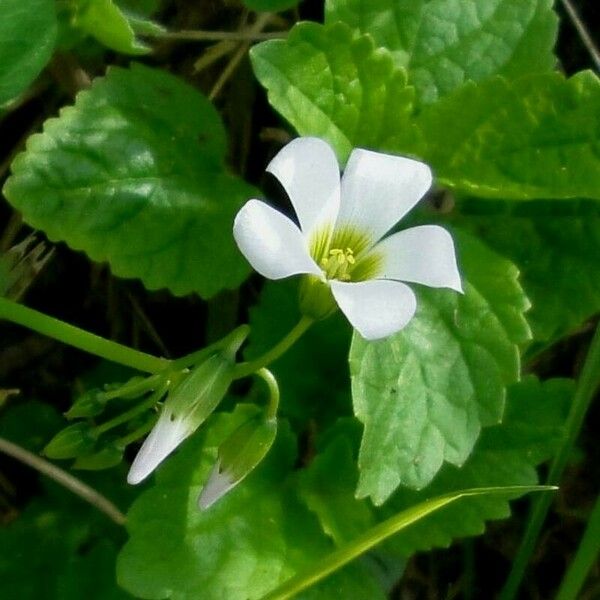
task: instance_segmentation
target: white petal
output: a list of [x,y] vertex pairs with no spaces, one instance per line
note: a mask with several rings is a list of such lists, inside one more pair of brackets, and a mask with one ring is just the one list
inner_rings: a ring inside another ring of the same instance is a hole
[[398,222],[421,199],[431,186],[432,176],[429,167],[424,163],[408,158],[378,153],[361,149],[357,149],[352,152],[342,178],[341,191],[341,203],[336,228],[346,225],[350,225],[371,235],[374,242],[378,240]]
[[232,480],[227,472],[224,473],[220,472],[220,462],[218,461],[213,468],[206,483],[203,488],[198,499],[198,505],[201,510],[207,509],[229,492],[232,488],[236,486],[239,481]]
[[386,337],[402,329],[414,315],[416,308],[416,297],[410,288],[401,282],[389,280],[370,280],[356,283],[348,282],[330,281],[332,292],[339,306],[355,329],[367,340],[373,340]]
[[433,225],[426,225],[412,228],[396,233],[383,240],[373,248],[373,252],[378,254],[383,258],[382,268],[377,277],[417,283],[433,287],[447,287],[462,293],[461,280],[457,265],[454,244],[451,235],[441,227]]
[[127,477],[127,482],[131,484],[139,483],[151,474],[159,465],[165,459],[195,430],[180,419],[171,419],[171,412],[163,410],[156,424],[144,442],[133,462]]
[[258,200],[249,200],[240,210],[235,219],[233,231],[238,247],[255,270],[266,278],[273,279],[279,279],[302,273],[310,273],[321,276],[321,270],[310,256],[307,242],[303,234],[291,220],[277,210]]
[[295,209],[301,228],[307,237],[320,225],[335,223],[340,201],[340,169],[333,149],[323,140],[313,137],[302,137],[294,140],[285,146],[274,158],[267,167],[267,171],[273,174],[284,187]]

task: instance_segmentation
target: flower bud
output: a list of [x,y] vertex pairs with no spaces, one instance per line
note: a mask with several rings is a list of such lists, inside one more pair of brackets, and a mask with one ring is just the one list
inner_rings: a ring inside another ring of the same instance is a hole
[[128,483],[137,484],[147,477],[151,472],[207,419],[224,397],[233,379],[235,367],[235,355],[249,333],[249,327],[243,326],[231,335],[225,345],[217,349],[206,359],[192,370],[170,394],[165,402],[162,412],[155,426],[146,439],[132,465],[128,477]]
[[100,390],[96,389],[92,389],[85,392],[76,400],[69,410],[65,413],[65,417],[69,420],[77,418],[90,418],[98,415],[102,413],[106,405],[107,401],[104,393]]
[[198,505],[203,510],[207,509],[243,480],[264,458],[274,442],[277,431],[277,422],[275,418],[268,419],[261,413],[247,421],[232,433],[219,447],[217,461],[198,499]]
[[88,423],[80,422],[69,426],[58,433],[47,445],[42,452],[51,459],[60,459],[75,458],[92,450],[96,441],[96,437],[93,433],[93,429]]

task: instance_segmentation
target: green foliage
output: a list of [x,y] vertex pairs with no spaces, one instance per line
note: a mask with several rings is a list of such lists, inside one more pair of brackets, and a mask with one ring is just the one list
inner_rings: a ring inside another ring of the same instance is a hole
[[340,23],[323,27],[302,22],[292,30],[287,40],[268,41],[256,46],[252,52],[255,74],[268,91],[271,104],[303,135],[316,135],[326,139],[335,147],[342,162],[352,146],[371,147],[396,153],[417,155],[430,164],[441,183],[476,196],[514,199],[587,197],[600,200],[600,177],[598,169],[600,120],[600,82],[592,72],[583,72],[569,79],[555,73],[525,76],[512,81],[497,76],[477,84],[470,82],[414,115],[413,110],[414,89],[406,83],[405,70],[395,65],[391,52],[385,48],[374,49],[370,38],[352,32]]
[[470,84],[423,111],[417,118],[417,124],[428,143],[424,158],[433,165],[441,182],[463,191],[479,196],[511,199],[587,197],[600,200],[600,174],[597,167],[600,155],[600,79],[591,72],[583,72],[568,80],[556,73],[522,78],[512,83],[500,78],[495,78],[477,85]]
[[265,42],[254,47],[251,54],[255,74],[267,90],[271,104],[295,127],[299,134],[322,137],[332,144],[343,163],[354,146],[376,147],[381,149],[392,148],[394,139],[401,135],[405,139],[410,138],[412,130],[408,117],[412,109],[414,90],[407,86],[405,70],[395,67],[391,54],[384,49],[376,49],[370,37],[353,33],[350,28],[340,23],[325,27],[312,23],[300,23],[291,30],[287,39]]
[[372,35],[377,46],[386,48],[392,52],[397,65],[407,68],[410,83],[415,87],[419,104],[432,103],[469,81],[478,81],[499,73],[512,77],[549,70],[554,67],[556,60],[552,53],[557,30],[557,18],[552,9],[552,0],[476,0],[468,2],[453,0],[329,0],[326,4],[326,22],[343,21],[354,29]]
[[57,33],[57,25],[53,0],[1,0],[0,5],[0,105],[14,98],[26,89],[48,62],[53,52]]
[[[233,414],[216,414],[205,432],[190,439],[176,456],[158,471],[156,484],[143,493],[133,505],[128,515],[129,540],[118,558],[118,577],[120,584],[138,597],[151,599],[172,598],[184,599],[202,597],[207,600],[226,598],[233,600],[257,599],[274,587],[330,550],[331,545],[321,531],[315,518],[297,501],[293,490],[283,482],[295,458],[294,441],[283,427],[274,449],[263,464],[240,485],[207,511],[199,511],[196,504],[198,495],[216,459],[217,446],[253,413],[249,407],[239,406]],[[339,573],[328,585],[343,590],[365,590],[364,597],[382,598],[369,574],[359,569],[358,574]],[[327,592],[320,594],[318,588],[308,598],[330,598]]]
[[[522,381],[509,387],[504,423],[484,429],[472,453],[461,468],[446,464],[426,489],[419,491],[399,489],[381,509],[373,510],[366,501],[355,499],[356,465],[351,451],[353,435],[349,436],[347,427],[338,427],[335,434],[323,443],[324,450],[302,474],[302,498],[319,519],[323,528],[339,542],[345,540],[346,532],[352,532],[353,537],[365,531],[376,521],[390,516],[428,499],[471,487],[513,486],[518,485],[528,486],[537,484],[536,465],[549,458],[558,446],[563,434],[563,427],[574,388],[572,380],[556,379],[542,383],[530,375]],[[398,534],[377,551],[390,553],[397,558],[437,547],[446,547],[455,539],[482,534],[486,521],[505,518],[510,514],[507,497],[487,496],[466,499],[427,517]]]
[[132,55],[146,54],[150,49],[136,38],[136,33],[127,16],[113,0],[78,0],[72,22],[75,27],[97,39],[101,43],[107,47],[116,51]]
[[127,277],[140,277],[149,289],[168,287],[175,295],[196,292],[207,298],[221,289],[238,285],[249,270],[232,241],[231,226],[235,213],[243,200],[252,194],[252,188],[226,172],[222,163],[226,148],[225,135],[217,113],[205,98],[169,74],[138,65],[128,69],[112,68],[105,78],[97,79],[90,90],[80,93],[74,106],[62,110],[59,117],[46,122],[43,133],[29,137],[26,151],[15,160],[3,193],[31,225],[42,229],[54,240],[64,240],[74,248],[84,250],[96,261],[108,260],[115,274]]
[[600,310],[600,264],[597,258],[600,241],[600,217],[593,215],[582,217],[555,216],[525,217],[469,217],[463,222],[484,239],[493,249],[514,261],[519,268],[523,286],[532,303],[532,310],[527,314],[536,342],[550,342],[572,332]]
[[519,345],[529,338],[530,332],[523,315],[529,304],[517,280],[518,272],[514,265],[494,253],[474,238],[457,233],[459,264],[466,280],[465,294],[461,296],[444,290],[419,289],[417,314],[405,329],[382,341],[368,343],[355,333],[350,356],[354,411],[365,427],[359,458],[360,477],[357,493],[360,497],[369,496],[379,505],[400,485],[420,489],[429,483],[445,461],[459,466],[467,459],[482,427],[498,423],[503,413],[506,385],[519,379]]
[[[472,454],[461,469],[447,464],[428,488],[420,492],[404,489],[397,492],[384,507],[383,514],[388,515],[413,505],[425,498],[472,486],[534,485],[537,481],[536,465],[552,456],[558,447],[564,434],[564,423],[567,415],[574,386],[572,380],[556,379],[541,383],[532,376],[509,388],[506,416],[502,424],[484,430]],[[435,547],[447,547],[453,539],[481,534],[485,528],[485,521],[508,518],[510,509],[506,498],[494,497],[464,499],[460,505],[450,506],[420,522],[398,535],[392,542],[394,549],[406,556]]]

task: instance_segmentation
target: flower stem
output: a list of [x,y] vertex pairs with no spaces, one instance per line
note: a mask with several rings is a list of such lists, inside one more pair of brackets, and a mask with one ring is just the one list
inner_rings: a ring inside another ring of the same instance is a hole
[[269,403],[266,416],[267,416],[267,420],[276,419],[280,396],[279,387],[276,379],[270,370],[263,368],[257,371],[256,374],[264,380],[267,385],[269,393]]
[[127,366],[143,372],[154,373],[162,371],[169,364],[168,360],[159,358],[106,339],[29,308],[6,299],[0,297],[0,319],[5,319],[77,348],[113,362]]
[[[600,323],[592,339],[573,398],[572,405],[565,424],[565,433],[560,447],[551,465],[547,479],[547,484],[556,485],[559,481],[570,456],[582,425],[590,403],[600,382]],[[517,556],[513,562],[511,571],[499,598],[503,600],[513,600],[516,596],[551,504],[552,497],[544,495],[537,499],[533,505],[527,526]]]
[[294,345],[313,323],[313,319],[306,317],[302,317],[298,323],[290,330],[286,336],[277,343],[274,347],[258,358],[254,360],[238,364],[234,374],[234,379],[241,379],[257,372],[270,364],[281,356]]
[[154,392],[144,401],[140,403],[110,420],[105,422],[94,428],[94,432],[96,435],[100,435],[130,420],[141,413],[157,404],[167,389],[168,385],[164,384]]

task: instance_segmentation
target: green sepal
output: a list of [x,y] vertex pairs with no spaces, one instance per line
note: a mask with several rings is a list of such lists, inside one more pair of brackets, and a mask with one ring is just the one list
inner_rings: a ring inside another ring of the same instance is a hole
[[92,450],[97,439],[93,432],[93,427],[89,424],[85,422],[80,422],[69,426],[57,433],[51,441],[46,446],[43,451],[46,456],[53,459],[63,459],[74,458],[87,453]]
[[77,418],[89,418],[97,416],[102,413],[108,401],[105,395],[101,390],[96,389],[92,389],[85,392],[80,396],[76,400],[69,410],[64,413],[65,416],[69,421]]
[[116,444],[111,444],[94,453],[78,457],[73,465],[73,468],[84,470],[98,470],[107,469],[116,466],[122,462],[124,453],[124,448]]

